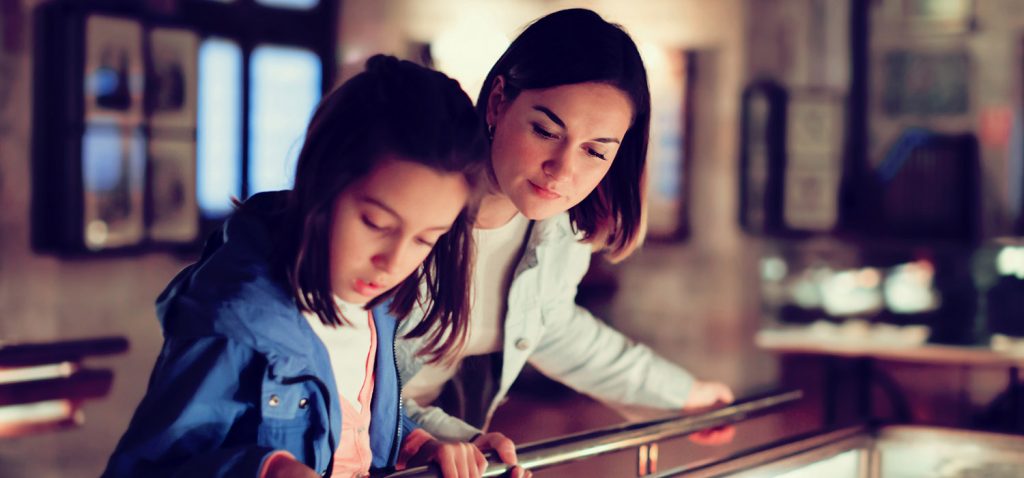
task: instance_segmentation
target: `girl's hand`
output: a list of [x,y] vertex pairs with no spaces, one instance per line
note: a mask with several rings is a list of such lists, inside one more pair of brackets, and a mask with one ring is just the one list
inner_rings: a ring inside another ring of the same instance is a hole
[[[719,403],[726,404],[731,403],[735,400],[731,389],[726,385],[719,382],[709,382],[695,381],[693,385],[689,396],[683,408],[684,411],[708,407]],[[705,445],[720,445],[729,443],[735,438],[735,427],[731,425],[700,431],[690,435],[689,439],[695,443]]]
[[433,463],[439,467],[444,478],[480,478],[487,467],[487,462],[482,452],[473,444],[461,442],[453,443],[439,441],[434,438],[423,444],[419,450],[408,462],[409,467],[421,466]]
[[260,476],[267,478],[321,478],[319,474],[304,464],[295,460],[289,453],[279,453],[267,459],[265,473]]
[[[517,459],[515,443],[510,439],[501,433],[493,432],[482,434],[471,442],[483,452],[494,450],[504,464],[511,465],[517,465]],[[513,478],[531,478],[533,473],[518,466],[511,468],[506,476]]]

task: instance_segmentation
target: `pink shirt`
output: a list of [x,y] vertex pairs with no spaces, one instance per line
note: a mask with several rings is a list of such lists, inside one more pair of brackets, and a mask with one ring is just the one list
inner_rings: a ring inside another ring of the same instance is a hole
[[[364,379],[355,402],[337,390],[342,414],[342,428],[338,446],[334,455],[332,478],[368,477],[373,455],[370,447],[369,430],[371,419],[371,404],[374,387],[374,371],[377,342],[376,330],[371,314],[367,311],[370,345],[365,359],[364,370]],[[422,445],[434,438],[420,428],[404,438],[398,460],[398,467],[403,469],[408,459],[417,453]],[[261,478],[266,477],[272,460],[286,456],[291,457],[290,453],[282,450],[274,453],[265,460],[260,474]],[[333,352],[328,346],[328,353]],[[359,409],[353,404],[358,403]]]
[[339,400],[342,412],[342,429],[337,451],[335,451],[332,478],[342,478],[363,477],[367,476],[372,462],[372,454],[369,438],[369,427],[371,419],[371,403],[374,385],[374,372],[377,336],[371,314],[367,312],[367,318],[370,329],[370,345],[368,354],[365,361],[365,378],[362,387],[356,399],[360,406],[360,410],[355,407],[348,397],[342,396],[339,392]]

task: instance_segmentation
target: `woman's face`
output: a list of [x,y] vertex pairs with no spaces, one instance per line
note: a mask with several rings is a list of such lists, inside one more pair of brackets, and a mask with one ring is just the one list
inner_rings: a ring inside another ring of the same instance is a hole
[[399,284],[422,264],[440,237],[449,230],[467,203],[470,193],[469,185],[461,173],[444,173],[423,165],[392,156],[381,159],[371,172],[345,189],[334,202],[330,242],[331,282],[334,294],[349,303],[364,304]]
[[582,83],[535,90],[523,90],[514,100],[508,101],[503,94],[503,80],[499,79],[489,96],[488,124],[494,127],[492,150],[492,167],[499,191],[507,197],[524,216],[537,220],[548,218],[568,210],[583,200],[593,191],[608,172],[633,118],[632,103],[627,95],[616,87],[599,83]]

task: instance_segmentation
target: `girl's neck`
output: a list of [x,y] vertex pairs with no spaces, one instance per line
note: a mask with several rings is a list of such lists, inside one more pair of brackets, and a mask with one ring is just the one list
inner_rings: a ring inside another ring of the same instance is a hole
[[505,225],[518,213],[518,209],[507,196],[499,192],[492,192],[483,197],[480,204],[475,227],[481,229],[494,229]]

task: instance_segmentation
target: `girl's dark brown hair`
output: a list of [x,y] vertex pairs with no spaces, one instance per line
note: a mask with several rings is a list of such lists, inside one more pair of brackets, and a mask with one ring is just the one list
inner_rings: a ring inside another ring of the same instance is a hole
[[592,82],[611,85],[623,91],[632,101],[634,112],[633,122],[627,131],[609,171],[592,193],[569,211],[573,226],[614,261],[626,257],[642,243],[646,230],[644,190],[644,175],[650,127],[650,96],[646,71],[635,43],[621,27],[606,21],[593,11],[582,9],[569,9],[552,13],[533,22],[514,40],[487,75],[476,105],[480,117],[486,117],[489,97],[497,76],[505,79],[503,92],[506,99],[512,102],[521,91]]
[[[330,239],[332,208],[338,195],[353,182],[367,175],[384,155],[392,155],[442,171],[463,173],[473,190],[480,191],[488,150],[485,132],[470,101],[457,82],[436,71],[388,56],[378,55],[367,60],[366,69],[323,98],[311,120],[298,160],[294,186],[288,195],[283,214],[288,227],[283,232],[279,259],[300,310],[316,313],[323,323],[336,326],[348,323],[337,308],[330,280]],[[471,232],[480,193],[476,193],[448,231],[439,239],[420,268],[397,286],[368,304],[368,308],[390,299],[389,312],[404,319],[418,303],[427,312],[408,337],[428,336],[423,352],[433,363],[453,356],[466,340],[469,312],[470,277],[473,254]],[[420,295],[421,282],[425,287],[425,296]]]

